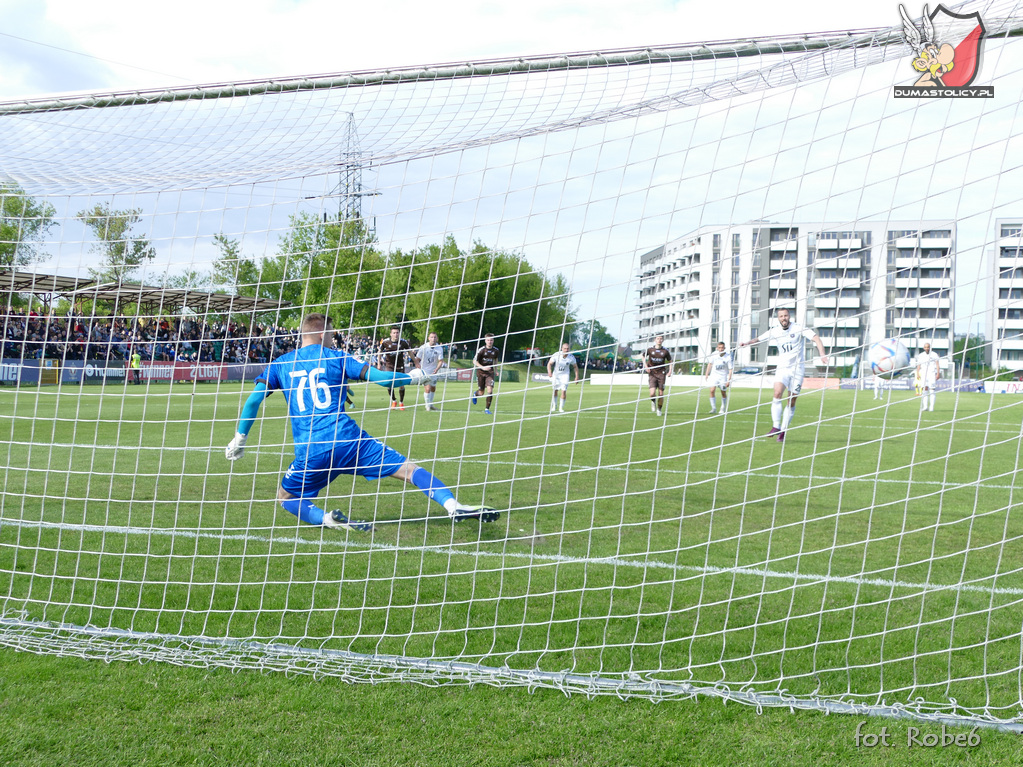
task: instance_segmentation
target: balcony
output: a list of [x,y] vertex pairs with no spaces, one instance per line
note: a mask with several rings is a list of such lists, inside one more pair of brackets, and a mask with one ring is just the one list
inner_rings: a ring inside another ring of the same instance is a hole
[[814,324],[818,329],[831,328],[857,328],[861,327],[861,319],[858,315],[851,317],[820,317],[816,318]]
[[920,248],[943,248],[949,251],[952,247],[952,237],[938,237],[936,238],[922,237],[920,241]]
[[691,330],[700,326],[700,322],[698,318],[684,318],[682,319],[676,320],[671,323],[672,327],[680,331]]
[[839,355],[829,354],[829,361],[832,371],[836,367],[842,367],[854,365],[856,361],[856,355]]
[[780,241],[772,241],[770,245],[770,250],[772,253],[777,252],[789,252],[787,251],[795,252],[798,248],[798,242],[794,240],[784,240]]
[[894,317],[892,325],[901,330],[909,331],[916,330],[924,331],[939,328],[946,328],[950,326],[951,320],[947,318],[931,318],[909,317]]
[[1014,339],[1002,339],[995,342],[996,351],[995,352],[997,356],[999,349],[1006,350],[1023,350],[1023,338],[1018,338]]
[[795,291],[797,287],[797,281],[795,277],[787,277],[785,278],[770,278],[768,281],[768,289],[772,291],[781,290],[790,290]]
[[918,279],[918,284],[921,289],[937,289],[950,290],[952,286],[952,282],[950,278],[946,277],[940,278],[921,278]]
[[947,297],[943,298],[931,297],[924,297],[913,299],[904,299],[905,303],[900,300],[897,306],[917,307],[923,309],[951,309],[952,305],[951,299]]
[[813,302],[815,307],[825,309],[839,308],[856,309],[860,308],[861,300],[859,297],[854,296],[850,297],[817,297]]
[[794,258],[771,258],[769,261],[769,268],[773,271],[783,271],[794,272],[798,267],[798,261]]
[[861,281],[857,278],[848,277],[828,278],[816,277],[812,286],[819,290],[852,289],[858,289],[862,287]]
[[828,335],[820,335],[821,340],[826,349],[835,348],[846,349],[855,348],[861,346],[861,339],[857,336],[848,336],[840,335],[836,336]]
[[898,249],[916,249],[920,245],[918,237],[914,236],[896,238],[894,247]]
[[1023,318],[1017,319],[999,319],[995,318],[995,328],[1003,328],[1007,330],[1023,330]]
[[937,258],[913,257],[898,257],[894,260],[896,269],[913,268],[949,268],[950,264],[950,256],[944,256]]
[[862,260],[857,257],[840,257],[838,258],[828,258],[818,259],[813,262],[813,266],[818,269],[832,269],[840,271],[844,269],[858,269],[862,268]]

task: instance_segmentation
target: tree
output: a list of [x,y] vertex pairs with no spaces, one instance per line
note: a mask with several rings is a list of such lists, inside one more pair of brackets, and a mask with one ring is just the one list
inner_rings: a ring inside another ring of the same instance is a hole
[[580,322],[576,324],[571,338],[583,349],[589,350],[591,354],[608,353],[616,354],[618,350],[618,341],[603,324],[595,320]]
[[141,211],[136,209],[112,210],[108,204],[96,204],[93,208],[79,212],[76,217],[89,227],[98,241],[92,250],[103,255],[102,267],[89,270],[95,278],[102,281],[121,282],[132,277],[141,266],[155,257],[156,251],[148,239],[131,234],[131,228],[141,220]]
[[48,203],[38,201],[31,197],[18,185],[14,183],[0,184],[0,268],[14,268],[42,260],[47,256],[39,250],[38,246],[56,224],[53,220],[55,209]]
[[574,321],[569,310],[570,289],[561,274],[550,278],[537,270],[521,255],[491,248],[477,241],[469,252],[461,251],[450,235],[441,245],[432,245],[409,252],[394,251],[388,257],[380,315],[388,322],[403,316],[411,326],[411,335],[422,341],[431,330],[445,341],[475,340],[490,332],[501,337],[505,349],[534,347],[555,348]]
[[956,367],[953,377],[957,377],[962,374],[967,377],[978,378],[989,377],[993,372],[986,365],[986,359],[988,343],[983,335],[978,333],[954,338],[952,358]]
[[315,311],[329,314],[337,328],[367,329],[376,326],[382,300],[381,289],[385,259],[375,247],[375,239],[361,219],[338,219],[323,221],[310,213],[291,217],[291,227],[281,239],[279,254],[260,263],[255,296],[291,301],[302,313]]
[[213,236],[214,245],[221,251],[213,265],[210,281],[214,290],[223,289],[236,295],[255,296],[259,278],[259,270],[255,260],[242,256],[239,240],[228,238],[223,232]]

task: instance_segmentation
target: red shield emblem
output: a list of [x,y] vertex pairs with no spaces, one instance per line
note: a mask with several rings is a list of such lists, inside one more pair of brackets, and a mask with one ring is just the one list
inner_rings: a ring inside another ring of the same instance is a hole
[[979,69],[981,53],[981,44],[985,31],[980,15],[976,12],[964,15],[957,14],[950,11],[943,5],[938,5],[929,17],[933,26],[935,41],[941,44],[950,44],[955,50],[954,64],[951,70],[942,75],[942,82],[949,87],[963,87],[971,84]]

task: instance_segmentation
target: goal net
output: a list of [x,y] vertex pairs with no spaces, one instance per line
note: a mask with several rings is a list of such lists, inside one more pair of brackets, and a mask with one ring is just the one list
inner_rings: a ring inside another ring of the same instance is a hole
[[[354,681],[479,682],[664,699],[708,694],[746,703],[1007,724],[1023,716],[1023,526],[1019,384],[1013,371],[1023,369],[1022,57],[1014,2],[969,2],[910,26],[928,38],[914,48],[895,7],[877,29],[218,85],[192,89],[91,95],[0,104],[0,312],[0,644],[30,652],[336,675]],[[365,431],[439,477],[463,503],[500,509],[498,521],[455,523],[411,484],[338,476],[318,502],[376,526],[373,534],[307,525],[279,506],[276,493],[295,453],[284,400],[268,397],[238,462],[224,456],[254,382],[270,361],[300,345],[299,321],[315,311],[332,318],[337,346],[374,365],[392,328],[415,349],[436,333],[445,358],[428,410],[425,390],[355,384],[347,412]],[[489,333],[502,354],[493,392],[478,390],[473,358]],[[870,366],[883,339],[897,339],[910,354],[893,378],[874,378]],[[547,363],[566,342],[575,359],[563,399],[553,388]],[[644,368],[660,336],[671,358],[663,399]],[[806,353],[804,376],[774,396],[789,354]],[[806,335],[791,343],[776,329],[782,308]],[[720,380],[708,368],[720,342],[733,361]]]

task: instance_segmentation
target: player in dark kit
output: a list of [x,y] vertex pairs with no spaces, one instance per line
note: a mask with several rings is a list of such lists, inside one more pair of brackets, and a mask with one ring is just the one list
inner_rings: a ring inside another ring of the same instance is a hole
[[248,436],[265,398],[275,391],[281,391],[286,401],[296,457],[283,476],[277,495],[281,506],[304,522],[329,528],[366,532],[374,530],[372,523],[352,520],[340,510],[326,511],[315,503],[317,495],[340,474],[352,474],[370,480],[392,477],[413,485],[446,510],[449,517],[456,522],[473,519],[491,523],[499,518],[499,512],[486,506],[467,506],[460,504],[442,481],[398,452],[367,434],[344,412],[347,391],[352,382],[369,381],[382,386],[421,385],[427,379],[419,369],[406,373],[389,373],[373,368],[343,351],[334,349],[329,319],[321,314],[310,314],[302,321],[302,347],[275,359],[255,381],[255,388],[243,407],[235,436],[225,450],[226,459],[234,461],[242,457]]
[[474,406],[478,398],[486,392],[486,402],[485,413],[491,416],[495,378],[495,367],[501,363],[501,352],[494,344],[494,337],[491,332],[485,335],[485,344],[478,349],[474,358],[474,364],[477,380],[477,387],[471,401]]
[[664,405],[664,392],[667,378],[671,375],[671,367],[672,357],[669,351],[663,347],[663,336],[659,335],[654,338],[655,344],[644,352],[644,369],[648,376],[652,412],[661,415]]
[[[378,345],[380,369],[386,372],[405,373],[406,352],[411,352],[412,346],[407,340],[400,338],[400,328],[396,325],[390,328],[389,338],[382,340]],[[391,402],[390,407],[404,410],[405,385],[389,387]],[[397,398],[395,393],[397,387]]]

